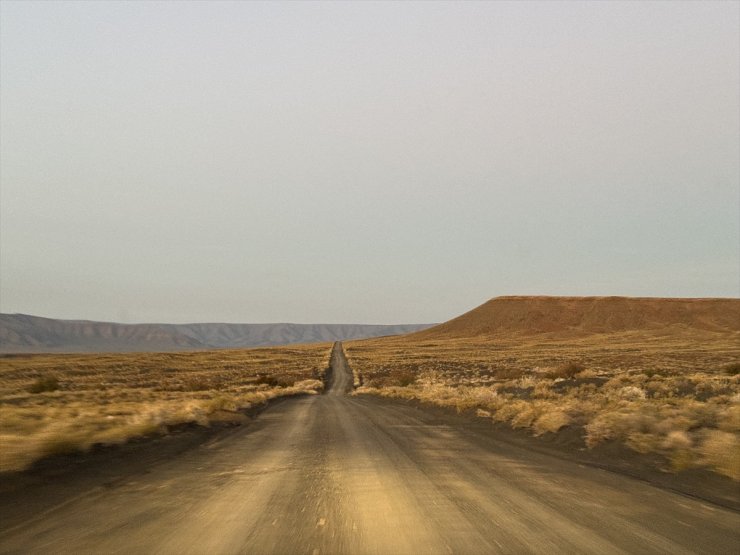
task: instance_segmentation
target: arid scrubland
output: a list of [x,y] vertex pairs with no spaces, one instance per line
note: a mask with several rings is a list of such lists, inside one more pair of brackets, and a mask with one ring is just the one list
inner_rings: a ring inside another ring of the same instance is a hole
[[[664,328],[650,326],[643,330],[609,330],[599,333],[577,332],[507,333],[502,325],[493,333],[469,333],[471,319],[462,316],[458,326],[445,325],[407,336],[344,343],[346,354],[355,374],[357,392],[405,398],[476,413],[483,418],[529,430],[534,436],[576,429],[587,449],[611,442],[623,443],[636,452],[662,455],[665,470],[678,471],[690,468],[707,468],[740,481],[740,331],[670,324]],[[469,313],[481,321],[480,309]]]
[[322,390],[324,374],[329,365],[331,345],[323,344],[258,349],[165,353],[55,355],[7,355],[0,357],[0,471],[18,470],[45,456],[86,449],[96,444],[116,444],[133,437],[166,432],[169,426],[193,422],[203,425],[219,422],[241,422],[245,420],[244,410],[276,397],[318,392]]

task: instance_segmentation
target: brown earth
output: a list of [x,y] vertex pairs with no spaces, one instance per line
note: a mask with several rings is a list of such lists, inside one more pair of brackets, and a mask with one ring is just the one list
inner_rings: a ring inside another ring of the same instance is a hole
[[646,331],[667,333],[696,332],[719,332],[740,331],[740,299],[724,298],[688,299],[674,298],[587,297],[507,296],[495,298],[460,316],[442,324],[410,335],[409,339],[436,339],[446,337],[474,337],[519,334],[525,335],[544,334],[569,337],[597,334],[636,331]]

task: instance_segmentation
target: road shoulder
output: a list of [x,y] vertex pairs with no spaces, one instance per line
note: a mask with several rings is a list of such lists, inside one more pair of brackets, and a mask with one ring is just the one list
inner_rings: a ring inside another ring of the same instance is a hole
[[536,438],[524,430],[520,430],[476,416],[474,411],[458,413],[453,409],[405,399],[391,398],[367,394],[360,394],[353,397],[360,402],[401,407],[416,411],[420,417],[430,424],[445,424],[465,432],[475,443],[489,449],[499,442],[517,447],[521,449],[551,456],[563,460],[612,472],[638,480],[659,488],[677,493],[725,508],[740,512],[740,484],[724,476],[705,470],[693,469],[675,473],[660,470],[664,462],[657,456],[639,454],[615,442],[590,449],[585,448],[579,429],[573,429],[557,434],[547,434]]

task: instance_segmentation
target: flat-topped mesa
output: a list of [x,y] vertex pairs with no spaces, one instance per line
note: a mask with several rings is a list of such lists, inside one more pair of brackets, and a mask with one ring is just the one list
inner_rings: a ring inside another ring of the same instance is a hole
[[696,331],[720,333],[740,333],[740,298],[656,298],[634,297],[503,296],[492,299],[480,306],[452,320],[414,334],[414,338],[431,338],[521,335],[546,334],[552,336],[562,335],[569,337],[595,334],[646,331],[665,333],[680,333],[684,331]]

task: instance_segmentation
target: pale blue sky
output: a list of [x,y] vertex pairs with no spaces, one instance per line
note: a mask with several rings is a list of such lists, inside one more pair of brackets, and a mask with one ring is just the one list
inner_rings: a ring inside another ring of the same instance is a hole
[[340,322],[387,323],[443,321],[500,294],[536,294],[684,296],[740,296],[740,4],[736,2],[418,3],[2,2],[0,37],[1,182],[0,187],[0,310],[58,317],[127,321]]

